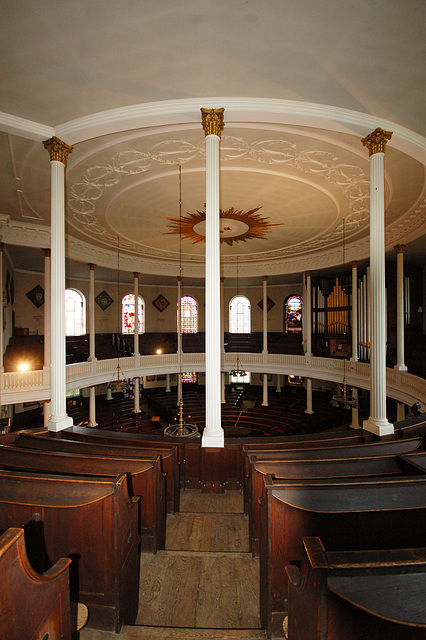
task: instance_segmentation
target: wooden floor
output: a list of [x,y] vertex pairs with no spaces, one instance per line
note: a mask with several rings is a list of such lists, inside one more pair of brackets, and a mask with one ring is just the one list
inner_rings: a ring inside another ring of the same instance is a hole
[[123,628],[120,634],[84,629],[80,634],[80,640],[104,640],[115,638],[123,640],[265,640],[265,631],[260,630],[259,609],[259,561],[249,554],[248,522],[243,513],[243,500],[241,491],[230,491],[223,494],[203,494],[198,491],[188,491],[181,494],[181,511],[177,514],[169,514],[167,522],[166,549],[154,555],[142,553],[139,604],[139,611],[135,626]]

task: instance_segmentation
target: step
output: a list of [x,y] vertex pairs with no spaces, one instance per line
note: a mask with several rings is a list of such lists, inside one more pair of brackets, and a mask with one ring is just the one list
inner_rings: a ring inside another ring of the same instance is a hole
[[119,634],[86,628],[80,632],[80,640],[190,640],[266,640],[266,632],[263,630],[241,630],[203,629],[181,628],[156,627],[148,626],[124,626]]

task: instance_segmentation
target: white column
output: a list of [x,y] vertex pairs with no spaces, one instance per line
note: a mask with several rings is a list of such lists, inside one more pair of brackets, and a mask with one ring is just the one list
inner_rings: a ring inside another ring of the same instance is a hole
[[313,414],[314,413],[313,409],[312,394],[312,379],[310,378],[306,378],[306,408],[305,413],[309,414]]
[[388,422],[386,415],[386,328],[385,271],[385,230],[384,207],[384,155],[386,142],[391,138],[391,133],[377,129],[361,141],[369,149],[370,155],[370,282],[371,292],[370,299],[371,303],[370,314],[371,344],[370,369],[371,373],[370,392],[370,416],[363,424],[363,428],[380,436],[393,433],[394,429],[392,424]]
[[[44,369],[50,372],[51,366],[51,284],[51,253],[50,248],[43,249],[44,255]],[[45,428],[48,428],[51,410],[51,404],[50,400],[45,400],[43,403],[43,423]]]
[[269,405],[268,398],[268,374],[263,374],[263,393],[262,406],[267,406]]
[[222,371],[221,374],[221,404],[225,404],[226,402],[226,391],[225,376],[225,372]]
[[277,384],[276,391],[277,393],[281,393],[282,389],[281,388],[281,375],[279,374],[276,375],[276,380]]
[[306,274],[306,289],[304,305],[303,311],[303,315],[304,323],[306,327],[305,344],[305,354],[308,358],[312,356],[312,297],[311,276],[311,272],[307,270]]
[[403,403],[398,402],[397,405],[397,422],[399,422],[403,420],[405,420],[405,404]]
[[51,167],[51,332],[51,414],[48,426],[49,430],[56,432],[71,427],[73,422],[66,412],[66,377],[65,314],[65,172],[66,158],[73,148],[54,137],[42,143],[50,153]]
[[352,417],[351,428],[358,429],[360,425],[359,424],[359,418],[358,397],[358,388],[354,387],[352,389],[352,396],[357,402],[356,406],[352,406]]
[[395,248],[397,252],[397,362],[394,368],[401,371],[407,371],[407,367],[404,362],[405,359],[404,354],[404,255],[405,245],[396,245]]
[[139,355],[139,328],[138,315],[139,307],[138,309],[139,291],[139,285],[138,280],[139,272],[133,272],[134,280],[134,291],[135,309],[134,340],[134,355],[137,356]]
[[177,375],[177,405],[178,407],[182,398],[182,385],[181,366],[183,354],[182,353],[182,339],[181,316],[181,276],[178,276],[177,279],[177,352],[179,364],[179,371]]
[[135,376],[134,381],[134,406],[133,413],[140,413],[140,378]]
[[221,349],[220,302],[220,250],[219,227],[219,158],[220,136],[223,125],[223,115],[224,109],[202,109],[202,123],[206,138],[206,248],[205,271],[206,306],[205,314],[206,323],[206,424],[202,438],[202,447],[224,447],[224,433],[221,422]]
[[357,261],[351,262],[352,272],[352,352],[351,361],[355,362],[358,361],[358,291],[357,280],[358,282],[357,273]]
[[267,310],[267,276],[263,276],[263,352],[262,352],[265,356],[268,352],[268,346],[267,342],[268,338],[267,315],[268,311]]
[[170,381],[170,374],[166,374],[166,393],[170,393],[171,392]]
[[96,387],[94,386],[90,386],[89,389],[89,423],[90,427],[96,427],[98,423],[96,421]]
[[90,279],[89,280],[89,354],[88,361],[96,361],[95,351],[96,353],[95,344],[95,269],[96,265],[92,263],[88,264],[90,270],[89,275]]

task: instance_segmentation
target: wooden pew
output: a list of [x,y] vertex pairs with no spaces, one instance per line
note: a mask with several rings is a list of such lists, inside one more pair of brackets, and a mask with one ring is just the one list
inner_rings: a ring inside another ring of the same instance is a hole
[[161,469],[160,455],[150,459],[140,460],[129,458],[86,456],[70,453],[42,451],[36,451],[10,446],[0,445],[0,469],[7,469],[46,473],[103,477],[114,479],[118,474],[128,473],[130,493],[139,497],[139,530],[141,550],[156,553],[158,549],[165,549],[166,525],[165,492],[165,479]]
[[250,535],[250,547],[253,554],[257,556],[259,551],[260,505],[264,490],[264,476],[269,475],[284,483],[288,480],[307,479],[332,479],[362,476],[414,475],[422,473],[409,463],[395,457],[399,454],[416,450],[421,444],[420,438],[407,440],[371,443],[363,445],[352,445],[348,447],[341,447],[279,451],[258,452],[248,454],[249,470],[246,489]]
[[421,438],[410,438],[412,439],[378,442],[360,443],[343,446],[339,440],[333,440],[333,447],[328,447],[329,441],[323,441],[315,442],[311,448],[303,448],[268,450],[247,451],[245,458],[245,469],[246,473],[244,487],[244,496],[246,507],[246,513],[250,513],[253,507],[256,508],[255,501],[252,495],[252,475],[253,465],[261,461],[304,460],[350,458],[397,455],[418,450],[421,446],[422,442]]
[[371,549],[409,548],[424,546],[426,526],[426,483],[423,477],[399,479],[388,479],[384,482],[365,480],[336,481],[335,483],[311,484],[276,485],[267,475],[265,479],[266,497],[261,508],[260,554],[260,604],[262,625],[267,629],[268,636],[282,633],[283,616],[287,609],[287,580],[284,568],[288,565],[301,562],[303,554],[303,537],[319,536],[329,551]]
[[88,626],[118,632],[123,624],[134,624],[138,608],[139,566],[138,498],[128,496],[127,477],[124,473],[113,480],[102,478],[29,473],[1,470],[0,475],[0,530],[23,525],[31,520],[35,514],[43,530],[45,552],[37,559],[48,568],[61,557],[69,556],[72,560],[70,567],[70,587],[72,600],[86,604],[89,610]]
[[301,481],[325,481],[333,483],[341,479],[376,479],[384,482],[387,478],[402,477],[411,477],[421,475],[426,475],[426,470],[423,472],[396,455],[390,456],[329,459],[282,461],[265,461],[254,463],[251,480],[251,506],[249,512],[250,549],[254,556],[259,556],[260,520],[261,505],[265,495],[265,476],[269,476],[274,484],[284,484]]
[[394,638],[401,640],[425,640],[426,631],[426,548],[378,551],[360,551],[326,552],[319,537],[303,538],[304,551],[301,570],[292,564],[286,568],[288,579],[288,637],[294,640],[360,640],[368,639],[383,640]]
[[69,567],[71,560],[67,558],[59,558],[56,564],[42,574],[37,573],[29,562],[26,551],[23,528],[9,528],[0,538],[0,574],[1,578],[0,601],[0,640],[40,639],[49,637],[59,640],[71,640],[71,630],[69,576]]
[[45,432],[36,434],[21,432],[11,444],[15,446],[30,449],[50,451],[59,451],[87,455],[94,455],[107,458],[112,457],[120,457],[142,459],[147,457],[160,455],[162,471],[166,474],[166,497],[167,511],[171,513],[179,511],[180,497],[179,468],[176,447],[162,448],[155,447],[155,443],[150,447],[143,450],[129,445],[122,445],[118,442],[109,443],[87,442],[83,440],[68,440],[63,437],[59,438],[49,437]]

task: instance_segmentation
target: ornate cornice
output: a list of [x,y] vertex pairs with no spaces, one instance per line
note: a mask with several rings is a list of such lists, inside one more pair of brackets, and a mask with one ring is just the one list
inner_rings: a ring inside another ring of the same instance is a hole
[[66,166],[68,156],[72,151],[74,147],[67,144],[55,136],[47,140],[43,141],[44,147],[49,151],[50,157],[51,162],[56,161],[60,162]]
[[361,140],[362,144],[368,148],[370,157],[377,153],[385,153],[385,149],[387,142],[392,138],[392,132],[385,131],[379,127],[367,136]]
[[202,125],[204,130],[205,136],[211,135],[215,135],[221,138],[221,132],[224,126],[224,108],[217,109],[213,109],[201,108],[202,120]]

